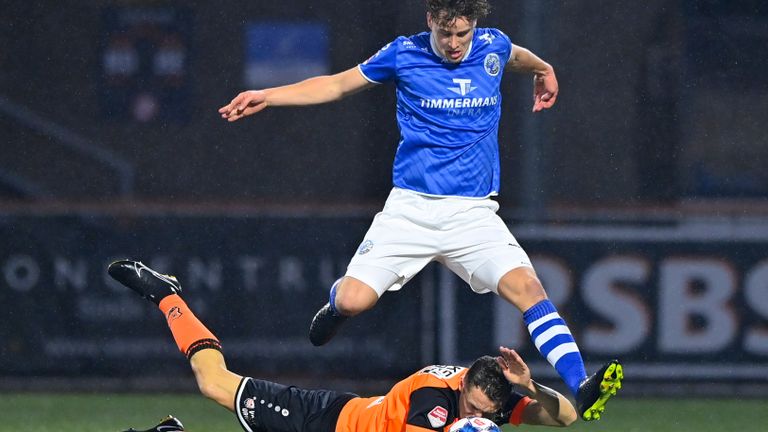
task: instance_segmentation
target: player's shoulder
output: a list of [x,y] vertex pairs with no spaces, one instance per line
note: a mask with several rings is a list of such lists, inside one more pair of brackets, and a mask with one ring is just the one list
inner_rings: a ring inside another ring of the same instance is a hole
[[475,30],[474,39],[483,45],[488,46],[498,46],[500,45],[507,46],[511,45],[511,40],[504,32],[496,28],[476,28]]
[[430,39],[428,31],[419,33],[407,36],[400,36],[395,39],[394,43],[396,43],[401,51],[415,50],[420,51],[424,51],[429,49],[430,43]]
[[453,388],[457,388],[462,378],[466,373],[467,369],[465,367],[446,365],[431,365],[423,368],[411,376],[413,379],[423,386],[441,386]]
[[382,47],[379,51],[379,53],[399,54],[406,54],[410,52],[427,51],[429,46],[429,33],[421,33],[413,35],[407,36],[402,35],[397,37],[393,40]]

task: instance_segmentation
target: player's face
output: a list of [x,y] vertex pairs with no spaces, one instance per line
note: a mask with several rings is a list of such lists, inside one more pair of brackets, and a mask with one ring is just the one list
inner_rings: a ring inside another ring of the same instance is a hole
[[459,410],[460,418],[469,417],[484,417],[494,413],[497,409],[495,403],[477,386],[470,385],[463,388],[460,394],[459,401]]
[[467,53],[473,34],[476,22],[470,22],[464,17],[458,17],[454,21],[447,23],[441,23],[428,14],[427,21],[432,33],[433,40],[434,40],[440,55],[453,63],[457,63],[461,61]]

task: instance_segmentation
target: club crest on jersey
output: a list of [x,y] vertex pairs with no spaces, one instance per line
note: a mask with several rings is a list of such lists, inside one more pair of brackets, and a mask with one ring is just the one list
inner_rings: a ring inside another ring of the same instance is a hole
[[372,249],[374,245],[372,241],[370,240],[366,240],[362,243],[361,243],[359,247],[357,252],[359,255],[363,255],[367,253]]
[[500,59],[498,55],[494,53],[490,53],[485,57],[484,64],[484,68],[487,73],[491,76],[497,76],[501,69],[501,64]]
[[428,419],[430,423],[433,428],[437,428],[445,425],[447,421],[447,417],[448,413],[447,409],[441,406],[435,406],[427,415]]

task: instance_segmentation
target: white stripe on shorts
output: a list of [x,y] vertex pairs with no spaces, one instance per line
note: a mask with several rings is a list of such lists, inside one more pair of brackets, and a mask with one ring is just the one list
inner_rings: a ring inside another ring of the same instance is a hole
[[248,432],[253,432],[246,420],[242,415],[242,411],[240,406],[243,390],[245,389],[247,382],[252,379],[248,377],[244,377],[241,381],[237,391],[237,394],[235,400],[235,409],[237,417],[240,423],[244,429]]

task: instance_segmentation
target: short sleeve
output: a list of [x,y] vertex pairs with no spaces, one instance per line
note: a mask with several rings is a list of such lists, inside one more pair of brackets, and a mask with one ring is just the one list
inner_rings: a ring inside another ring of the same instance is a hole
[[480,38],[486,41],[492,41],[494,51],[498,54],[501,59],[506,59],[507,63],[512,57],[514,47],[509,37],[501,30],[494,28],[486,28],[482,30],[485,32]]
[[365,79],[374,83],[381,83],[394,80],[397,72],[397,55],[400,42],[405,37],[399,37],[394,41],[384,46],[375,54],[367,60],[358,66]]
[[452,402],[450,394],[452,390],[444,388],[425,387],[416,390],[411,393],[409,407],[406,417],[406,425],[432,430],[442,430],[444,426],[453,422],[458,414],[455,404]]
[[508,420],[511,425],[518,426],[522,423],[522,419],[523,413],[525,409],[533,400],[526,396],[517,402],[512,411]]

